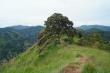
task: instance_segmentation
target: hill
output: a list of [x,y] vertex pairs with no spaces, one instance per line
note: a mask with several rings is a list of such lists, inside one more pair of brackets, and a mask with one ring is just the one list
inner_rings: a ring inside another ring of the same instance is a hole
[[[3,62],[1,66],[0,71],[2,73],[109,73],[110,71],[110,55],[109,51],[110,43],[105,44],[105,41],[102,40],[99,35],[95,34],[92,35],[90,39],[87,40],[83,35],[84,33],[81,34],[80,30],[76,30],[73,26],[73,22],[72,21],[67,18],[69,17],[64,16],[60,13],[55,13],[48,17],[47,20],[43,23],[45,24],[45,28],[42,31],[37,38],[38,38],[38,42],[28,49],[22,50],[24,51],[23,53],[18,55],[20,49],[21,52],[21,49],[27,47],[27,43],[29,44],[28,47],[31,44],[30,41],[35,41],[35,32],[33,31],[36,31],[36,33],[39,33],[36,29],[35,27],[29,27],[31,28],[24,26],[25,27],[20,26],[8,27],[5,29],[11,29],[9,30],[5,30],[7,34],[8,33],[11,33],[11,36],[10,34],[8,35],[6,34],[5,37],[10,38],[8,37],[15,38],[9,42],[5,48],[7,48],[1,52],[1,53],[5,51],[7,55],[6,58],[10,60],[7,63],[4,59],[2,62]],[[95,29],[95,32],[100,30],[99,28],[92,28],[93,30]],[[18,54],[12,59],[9,58],[13,56],[13,54]],[[9,46],[13,46],[19,49],[16,50],[15,48],[13,49]],[[29,42],[26,42],[22,41],[22,36],[25,40]],[[87,31],[89,30],[89,28],[86,32],[85,30],[85,33],[89,34]],[[0,39],[2,40],[2,44],[4,44],[4,40]],[[18,42],[18,37],[20,40],[19,44]],[[40,30],[44,28],[38,28]],[[11,49],[10,48],[13,50],[8,50],[6,49]],[[10,41],[10,39],[7,40]],[[91,30],[90,33],[92,32]],[[21,37],[18,36],[20,35]],[[14,43],[11,42],[13,41]],[[17,42],[17,46],[16,44]]]
[[11,58],[24,51],[25,51],[25,49],[31,46],[33,45],[31,44],[33,44],[37,41],[37,37],[38,33],[44,28],[41,26],[30,27],[32,26],[28,27],[30,26],[24,26],[18,25],[20,26],[15,26],[3,28],[0,28],[0,60],[5,59],[9,60]]
[[84,30],[89,30],[93,28],[98,29],[104,31],[110,31],[110,26],[98,25],[83,25],[78,28],[80,28]]
[[96,32],[100,33],[101,37],[106,41],[110,41],[110,26],[96,25],[83,25],[77,28],[82,30],[83,30],[83,31],[86,35]]
[[19,30],[25,29],[26,28],[30,28],[30,26],[28,26],[19,25],[15,26],[6,27],[9,28]]
[[[75,68],[73,67],[70,66],[76,64],[77,65],[81,65],[77,62],[80,60],[80,57],[90,57],[92,61],[92,65],[96,68],[97,72],[98,73],[109,73],[110,71],[110,53],[105,51],[93,48],[85,47],[80,46],[72,44],[73,45],[60,45],[54,46],[56,45],[51,45],[50,47],[46,48],[46,51],[44,55],[39,56],[38,52],[37,51],[39,47],[36,44],[34,45],[25,52],[15,58],[11,60],[10,61],[10,62],[5,64],[1,69],[0,72],[3,73],[59,73],[69,65],[70,67],[69,67],[70,69],[69,70],[71,70],[71,68]],[[69,72],[64,72],[67,73],[71,73]],[[82,58],[81,61],[83,61]],[[67,69],[68,71],[68,67]]]

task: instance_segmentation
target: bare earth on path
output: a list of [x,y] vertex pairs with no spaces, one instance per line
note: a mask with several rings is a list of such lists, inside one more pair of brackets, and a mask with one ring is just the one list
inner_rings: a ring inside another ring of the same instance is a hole
[[90,63],[94,60],[94,57],[90,57],[83,56],[79,57],[79,62],[75,63],[72,63],[66,66],[60,73],[81,73],[82,69],[85,64]]

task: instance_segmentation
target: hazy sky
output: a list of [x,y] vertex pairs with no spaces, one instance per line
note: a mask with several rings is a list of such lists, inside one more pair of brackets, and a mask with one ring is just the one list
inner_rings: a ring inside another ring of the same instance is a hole
[[75,23],[75,26],[78,26],[84,24],[95,24],[106,25],[110,25],[110,0],[0,0],[0,27],[3,27],[13,25],[21,25],[19,24],[26,25],[38,25],[43,24],[47,17],[48,17],[54,13],[56,12],[61,13],[66,16]]

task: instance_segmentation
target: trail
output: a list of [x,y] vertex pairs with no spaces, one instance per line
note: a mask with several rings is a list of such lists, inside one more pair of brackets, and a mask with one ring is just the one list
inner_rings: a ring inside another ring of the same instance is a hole
[[66,66],[60,73],[81,73],[82,72],[82,68],[83,68],[85,64],[90,63],[94,60],[94,57],[88,57],[82,56],[78,59],[80,60],[76,63],[72,63]]

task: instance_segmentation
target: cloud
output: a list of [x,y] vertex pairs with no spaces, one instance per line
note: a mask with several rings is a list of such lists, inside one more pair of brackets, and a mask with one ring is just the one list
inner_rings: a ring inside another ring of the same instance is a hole
[[[45,21],[47,17],[54,13],[54,12],[58,12],[63,14],[63,15],[67,16],[77,24],[75,25],[87,24],[85,23],[91,24],[95,23],[99,24],[103,23],[101,24],[106,24],[106,25],[110,24],[110,1],[108,0],[0,0],[0,23],[8,23],[17,24],[19,23],[32,24],[32,25],[36,23],[36,24],[38,23],[39,24],[43,24],[43,21]],[[10,24],[3,24],[5,25],[0,25],[1,26],[8,25]]]

